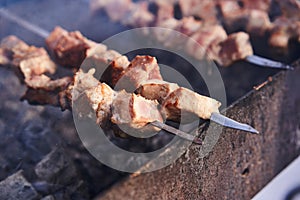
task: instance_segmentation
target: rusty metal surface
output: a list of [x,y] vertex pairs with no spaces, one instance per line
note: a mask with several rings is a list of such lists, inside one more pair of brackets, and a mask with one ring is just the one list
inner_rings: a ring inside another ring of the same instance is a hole
[[300,95],[299,91],[300,85],[300,72],[299,63],[295,63],[299,66],[293,71],[289,71],[281,72],[273,77],[262,87],[249,93],[249,94],[227,109],[227,116],[250,124],[257,128],[261,133],[261,135],[256,135],[246,134],[239,131],[224,128],[217,143],[212,150],[207,156],[203,156],[203,147],[196,145],[191,146],[185,154],[172,165],[155,172],[145,174],[133,175],[127,179],[113,187],[104,194],[100,195],[97,200],[116,199],[249,199],[253,196],[299,154],[300,105]]

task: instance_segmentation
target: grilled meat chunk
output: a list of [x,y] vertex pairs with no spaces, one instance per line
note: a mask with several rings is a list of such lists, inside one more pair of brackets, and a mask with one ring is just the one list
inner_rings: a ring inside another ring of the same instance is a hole
[[221,42],[220,47],[221,45],[221,49],[219,53],[218,62],[219,63],[223,66],[228,66],[232,64],[232,63],[236,61],[245,59],[248,56],[253,55],[253,50],[249,40],[249,35],[243,32],[239,32],[237,33],[231,34],[225,41]]
[[137,93],[146,98],[152,100],[156,100],[160,103],[162,103],[169,95],[171,93],[175,90],[179,88],[179,86],[175,83],[171,83],[161,80],[155,79],[151,79],[153,80],[148,80],[144,82],[142,82],[140,87],[136,90]]
[[155,57],[147,56],[136,56],[131,62],[129,66],[123,71],[118,81],[115,86],[116,91],[117,90],[124,89],[129,92],[133,92],[140,86],[142,82],[153,79],[157,79],[162,80],[159,67],[157,63],[157,61]]
[[186,88],[180,87],[174,91],[163,101],[162,106],[162,111],[165,117],[170,120],[179,121],[183,123],[186,122],[190,122],[198,118],[206,119],[210,119],[212,112],[219,112],[218,108],[220,107],[221,103],[213,99],[196,93]]

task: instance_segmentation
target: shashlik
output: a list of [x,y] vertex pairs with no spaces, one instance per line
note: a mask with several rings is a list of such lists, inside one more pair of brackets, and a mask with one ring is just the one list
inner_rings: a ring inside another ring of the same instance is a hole
[[[148,125],[150,122],[157,121],[161,122],[165,119],[175,120],[180,121],[180,109],[184,114],[189,113],[194,116],[195,115],[209,120],[211,113],[206,112],[218,112],[219,102],[210,98],[199,95],[187,89],[177,88],[186,92],[173,91],[160,105],[157,100],[151,100],[133,93],[128,93],[123,90],[118,92],[113,90],[106,84],[100,82],[93,77],[95,70],[91,69],[88,73],[83,73],[81,70],[77,72],[72,80],[69,77],[60,79],[43,82],[37,87],[33,88],[29,81],[25,83],[31,91],[38,90],[37,95],[49,97],[50,92],[52,96],[56,95],[56,99],[53,98],[47,99],[47,102],[43,100],[42,104],[47,103],[65,108],[66,101],[70,104],[75,101],[82,98],[83,93],[91,107],[95,111],[98,124],[107,124],[107,120],[113,123],[132,131],[137,130],[140,132],[147,132],[157,130],[155,126]],[[138,68],[137,65],[142,71],[149,67],[149,70],[144,71],[149,75],[147,77],[152,80],[156,78],[161,78],[159,70],[154,61],[156,59],[149,56],[139,56],[131,63],[127,69]],[[18,46],[15,45],[17,40],[21,44],[26,44],[14,37],[8,37],[3,40],[6,46],[1,46],[1,50],[12,51],[16,50]],[[67,82],[58,88],[47,87],[54,81],[59,82],[63,79]],[[189,93],[191,99],[194,103],[192,104],[193,108],[189,108],[188,102],[184,102],[182,98]],[[27,61],[27,57],[31,55],[30,50],[27,55],[25,50],[23,55],[19,63]],[[37,78],[44,76],[44,71],[38,74],[29,74]],[[32,64],[32,69],[41,67],[40,62]],[[14,62],[14,53],[12,57],[6,57],[8,61]],[[216,109],[210,110],[205,108],[207,105],[210,109],[213,105]],[[195,101],[195,97],[199,98],[199,102]],[[198,105],[198,110],[195,110],[195,105]],[[26,76],[25,72],[21,70],[22,74]],[[54,88],[57,93],[52,93]],[[49,60],[48,56],[43,59]],[[35,101],[39,99],[34,96]],[[33,96],[26,96],[30,99]],[[172,117],[173,110],[175,113]],[[1,63],[5,65],[9,63]],[[134,71],[139,73],[137,69]],[[42,94],[40,90],[44,90]],[[21,67],[16,65],[14,67]]]
[[[176,25],[176,23],[184,23],[186,27],[190,27],[191,30],[195,30],[197,26],[186,25],[192,23],[191,20],[186,20],[187,17],[198,17],[202,23],[213,27],[217,24],[223,24],[228,32],[244,31],[254,35],[270,35],[269,42],[270,46],[286,49],[288,48],[288,42],[284,41],[289,40],[298,39],[300,36],[299,29],[300,25],[299,23],[300,3],[295,0],[282,1],[260,0],[251,1],[247,0],[237,1],[228,0],[206,1],[189,0],[169,1],[164,3],[160,0],[154,0],[153,2],[157,5],[158,9],[155,19],[144,23],[143,27],[150,26],[160,26],[177,30],[176,27],[183,25]],[[119,12],[111,12],[106,8],[113,5],[125,3],[121,10],[139,5],[129,0],[116,0],[113,2],[102,3],[101,6],[97,6],[97,2],[101,2],[98,0],[93,0],[90,7],[94,10],[104,9],[110,17]],[[273,13],[274,6],[278,8],[281,12],[281,17],[284,18],[288,25],[276,22],[272,23],[268,15],[277,17],[279,13]],[[179,4],[183,17],[182,19],[178,20],[174,18],[174,9],[172,8],[175,4]],[[141,16],[153,14],[146,9],[145,8],[145,2],[143,2],[143,9],[138,10]],[[130,25],[134,27],[141,27],[141,23],[134,23],[134,19]],[[170,41],[167,44],[171,43],[176,44],[176,40]],[[289,12],[290,9],[292,13],[298,13],[291,15]],[[122,23],[122,19],[118,21]],[[183,21],[190,21],[188,22],[180,22]],[[125,25],[129,24],[123,23]]]
[[[224,29],[218,25],[204,27],[195,32],[188,27],[199,27],[200,29],[201,24],[199,24],[192,18],[188,18],[185,20],[175,20],[173,29],[183,32],[191,35],[191,41],[183,45],[187,53],[188,53],[198,59],[203,59],[208,55],[210,59],[215,59],[220,65],[227,66],[233,62],[244,59],[248,56],[253,54],[252,48],[248,36],[244,33],[237,33],[228,37]],[[117,58],[121,56],[118,52],[111,50],[107,50],[106,46],[89,40],[83,36],[78,32],[68,32],[59,27],[56,27],[46,40],[47,45],[57,62],[64,66],[71,66],[79,68],[84,58],[90,58],[103,61],[106,65]],[[165,44],[173,47],[176,46],[176,41],[181,41],[176,39],[173,32],[159,31],[154,33],[158,40],[159,40]],[[129,61],[124,58],[118,60],[114,68],[109,67],[107,71],[112,70],[111,74],[115,76],[126,67]],[[223,61],[223,56],[218,54],[222,52],[230,52],[226,54],[226,60]],[[231,44],[231,47],[222,43],[227,44]],[[196,22],[197,26],[193,26]],[[66,40],[68,44],[65,46]],[[196,44],[193,40],[198,42]],[[234,43],[230,41],[235,40]],[[121,62],[125,64],[120,64]]]
[[[161,76],[159,67],[155,58],[150,56],[137,56],[129,63],[128,59],[124,56],[119,55],[119,57],[116,57],[111,60],[104,57],[105,53],[101,51],[99,55],[99,51],[91,55],[94,61],[98,63],[96,66],[98,66],[97,70],[104,72],[102,78],[99,80],[104,79],[117,90],[125,89],[130,92],[132,92],[141,87],[143,83],[149,81],[153,80],[158,81],[163,81]],[[161,102],[161,105],[166,105],[164,109],[166,111],[165,114],[169,120],[171,116],[168,112],[172,112],[169,110],[176,110],[170,103],[164,103],[167,102],[171,102],[172,100],[167,98],[172,96],[173,91],[163,98],[166,100]],[[202,102],[202,96],[193,95],[191,94],[195,92],[184,92],[188,89],[178,88],[177,95],[178,93],[177,99],[182,99],[181,95],[187,96],[187,94],[191,95],[190,100],[195,98]],[[49,35],[53,44],[59,44],[59,42],[54,42],[61,39],[60,34],[57,34],[59,29],[64,33],[63,29],[57,28]],[[189,111],[196,112],[193,114],[205,119],[209,119],[211,113],[206,115],[202,113],[195,108]],[[202,104],[209,108],[213,107],[213,106],[218,108],[221,104],[216,101],[212,101],[206,100],[207,104]],[[111,63],[108,68],[111,73],[105,73],[105,69],[108,65],[109,61]],[[178,106],[182,106],[182,110],[187,110],[188,105],[183,108],[182,104],[178,103]],[[156,100],[160,100],[164,97],[160,97],[158,92]],[[166,85],[170,84],[170,87],[175,84],[164,82],[165,86]],[[155,85],[151,84],[153,89],[160,84]],[[84,41],[88,40],[85,37],[83,40]],[[52,49],[57,49],[54,45]],[[147,93],[142,93],[141,92],[142,96]],[[174,116],[172,119],[175,120]],[[169,107],[171,109],[166,109]],[[214,110],[217,112],[217,109]],[[181,101],[185,99],[179,100]],[[147,96],[144,97],[148,98]]]

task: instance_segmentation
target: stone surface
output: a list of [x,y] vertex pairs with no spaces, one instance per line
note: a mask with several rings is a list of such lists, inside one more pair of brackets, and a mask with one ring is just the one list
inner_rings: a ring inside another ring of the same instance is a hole
[[[203,146],[192,145],[184,155],[170,166],[154,172],[134,175],[113,187],[104,194],[100,195],[97,199],[101,200],[112,199],[250,199],[299,154],[299,143],[300,139],[297,133],[300,126],[300,95],[299,91],[300,85],[300,70],[299,63],[295,63],[299,66],[293,71],[287,71],[281,72],[268,81],[266,85],[255,91],[252,92],[227,109],[226,115],[236,120],[250,124],[259,130],[262,135],[253,135],[240,131],[224,128],[221,134],[206,133],[205,141]],[[210,150],[211,146],[213,146],[212,152]],[[216,145],[213,144],[216,139]]]
[[38,199],[39,195],[38,194],[31,184],[27,181],[25,177],[23,176],[22,171],[19,171],[14,174],[8,177],[0,183],[0,199],[11,200],[24,200],[22,199],[33,200]]
[[39,179],[49,181],[47,182],[58,184],[70,183],[75,176],[77,175],[75,167],[70,158],[61,148],[57,148],[59,149],[56,149],[51,152],[46,156],[37,164],[35,168],[35,172],[39,178]]

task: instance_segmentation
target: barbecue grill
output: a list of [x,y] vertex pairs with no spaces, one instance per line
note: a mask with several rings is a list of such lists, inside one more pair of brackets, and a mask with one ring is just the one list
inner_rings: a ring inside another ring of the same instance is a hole
[[[225,68],[218,65],[225,87],[228,107],[222,110],[229,117],[238,121],[243,121],[260,130],[261,135],[253,135],[231,129],[225,128],[220,132],[213,130],[220,130],[220,126],[211,122],[213,129],[204,129],[205,123],[201,125],[201,136],[204,141],[203,145],[192,144],[179,159],[170,165],[160,170],[144,174],[148,167],[157,164],[153,161],[133,174],[118,171],[104,165],[94,158],[85,148],[77,133],[71,112],[45,105],[31,105],[26,101],[20,101],[26,89],[9,66],[0,67],[2,93],[1,98],[0,133],[2,139],[0,143],[0,199],[119,199],[213,199],[217,198],[236,199],[249,199],[257,193],[277,174],[295,158],[299,155],[299,135],[300,123],[299,91],[300,85],[299,78],[299,43],[293,41],[285,52],[278,51],[267,44],[268,35],[251,35],[251,43],[256,55],[285,63],[291,63],[295,70],[282,70],[258,66],[245,60],[240,60]],[[121,21],[113,21],[104,9],[90,10],[91,2],[86,0],[62,1],[8,0],[0,3],[1,7],[24,20],[49,32],[58,25],[69,31],[79,30],[82,34],[93,41],[100,42],[114,35],[132,28]],[[137,55],[148,55],[155,56],[160,64],[165,64],[180,72],[188,81],[194,90],[202,94],[208,95],[208,90],[202,78],[193,74],[190,64],[183,59],[169,52],[156,49],[140,49],[126,54],[131,60]],[[163,147],[174,137],[166,132],[162,131],[153,138],[143,139],[129,136],[125,138],[111,134],[107,136],[115,145],[132,152],[149,152]],[[2,16],[0,20],[0,39],[13,34],[31,45],[46,47],[44,39],[31,30]],[[71,74],[70,70],[60,67],[58,73],[60,77]],[[179,19],[183,14],[176,3],[175,16]],[[164,151],[157,159],[164,160],[168,158],[168,151]],[[151,4],[151,11],[157,15],[157,5]],[[124,41],[124,46],[129,45],[128,41]],[[219,138],[216,142],[211,138]],[[177,128],[176,124],[170,124]],[[212,145],[213,149],[207,148]]]

